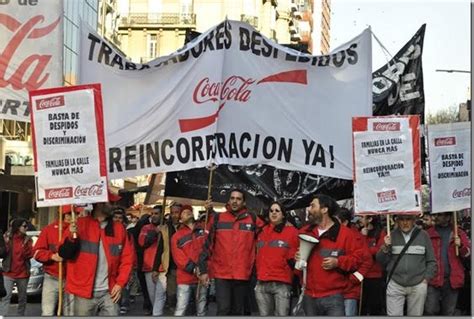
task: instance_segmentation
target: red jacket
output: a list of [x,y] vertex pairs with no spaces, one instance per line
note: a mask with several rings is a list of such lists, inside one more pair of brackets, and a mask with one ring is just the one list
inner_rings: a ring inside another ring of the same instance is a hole
[[373,268],[374,261],[369,249],[366,244],[364,236],[360,234],[358,230],[351,228],[353,235],[356,239],[356,243],[359,244],[357,248],[363,256],[359,267],[352,272],[353,273],[348,274],[348,283],[343,293],[344,299],[360,299],[361,289],[361,281],[366,277],[368,272]]
[[225,212],[221,213],[217,213],[210,219],[211,231],[210,235],[206,241],[203,251],[200,256],[199,267],[201,273],[208,273],[207,262],[209,258],[209,276],[213,278],[223,279],[244,280],[249,280],[255,260],[256,229],[263,226],[263,222],[256,217],[252,217],[245,207],[235,215],[229,209]]
[[375,257],[380,248],[384,243],[384,237],[388,234],[386,234],[385,230],[381,230],[378,238],[376,238],[365,236],[365,241],[369,249],[371,255],[374,260],[373,266],[365,276],[365,278],[382,278],[383,276],[383,270],[381,264],[376,261],[375,262]]
[[[43,228],[37,240],[33,249],[33,258],[42,263],[45,272],[52,276],[59,278],[59,263],[52,260],[51,258],[54,254],[58,252],[59,240],[59,223],[57,220]],[[70,225],[67,223],[63,222],[63,237],[66,230]],[[64,279],[64,272],[63,277]]]
[[71,294],[90,299],[92,297],[96,273],[99,254],[99,244],[101,239],[102,241],[107,261],[108,269],[108,276],[109,292],[117,284],[122,287],[125,287],[129,279],[134,261],[135,255],[132,244],[123,225],[118,222],[113,222],[112,226],[113,232],[113,236],[107,236],[105,230],[101,228],[98,220],[90,216],[82,217],[77,219],[78,238],[74,240],[68,228],[65,233],[65,238],[59,250],[61,257],[68,259],[67,264],[66,291]]
[[291,285],[293,277],[293,268],[289,265],[294,263],[294,256],[299,246],[298,231],[295,227],[288,225],[285,226],[279,234],[275,229],[275,226],[269,224],[264,227],[262,231],[258,236],[257,245],[257,255],[256,259],[257,279],[261,281],[274,281],[286,283]]
[[143,226],[140,232],[138,239],[138,243],[143,249],[143,261],[142,272],[152,272],[154,263],[159,241],[158,240],[158,236],[159,232],[155,229],[158,227],[152,224],[148,224]]
[[[448,261],[451,269],[450,274],[450,284],[453,289],[457,289],[464,286],[464,269],[461,258],[465,258],[470,256],[470,246],[471,244],[466,234],[462,229],[458,228],[458,235],[461,240],[461,246],[459,249],[459,256],[455,255],[454,235],[452,231],[448,249]],[[429,285],[439,288],[443,286],[444,282],[444,269],[441,257],[441,238],[435,227],[430,227],[427,231],[431,239],[436,259],[438,271],[436,273],[435,277],[430,280]]]
[[[319,239],[319,243],[315,245],[307,262],[307,281],[305,295],[315,298],[319,298],[333,295],[344,292],[349,280],[347,274],[356,270],[360,265],[364,256],[361,249],[361,245],[359,236],[355,236],[352,230],[336,222],[332,227],[319,236],[319,232],[317,226],[310,230],[311,225],[307,225],[300,230],[300,233],[308,234]],[[335,269],[327,270],[322,268],[323,259],[327,257],[336,257],[338,260],[338,265]]]
[[202,251],[205,240],[207,237],[206,231],[195,223],[194,230],[183,224],[172,236],[171,241],[171,251],[173,259],[177,266],[177,284],[194,284],[198,282],[197,276],[194,274],[194,270],[197,265],[199,256]]
[[4,271],[3,275],[16,279],[24,278],[28,278],[30,275],[30,260],[33,256],[32,247],[32,239],[23,235],[17,233],[10,238],[10,242],[6,245],[7,255],[3,260],[2,266]]

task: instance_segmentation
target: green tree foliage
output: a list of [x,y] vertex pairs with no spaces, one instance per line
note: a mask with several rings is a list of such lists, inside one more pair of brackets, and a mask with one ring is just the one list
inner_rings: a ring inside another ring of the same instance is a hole
[[450,123],[459,122],[459,111],[457,106],[456,105],[452,105],[448,108],[447,108],[440,110],[433,114],[429,112],[426,116],[425,123],[430,124],[443,124]]

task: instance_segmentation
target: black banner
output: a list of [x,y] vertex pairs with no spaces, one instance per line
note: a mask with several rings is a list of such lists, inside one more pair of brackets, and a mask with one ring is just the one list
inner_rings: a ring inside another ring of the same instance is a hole
[[407,115],[420,114],[422,125],[424,122],[424,110],[425,106],[423,82],[422,61],[423,44],[426,24],[423,24],[413,37],[405,45],[388,63],[373,73],[373,115]]
[[[299,172],[283,170],[264,165],[257,165],[245,167],[222,165],[214,173],[212,191],[213,200],[219,202],[227,202],[229,195],[229,191],[233,188],[240,188],[246,191],[247,201],[247,206],[254,209],[259,209],[268,205],[271,201],[278,199],[289,209],[303,208],[308,205],[312,194],[319,193],[330,195],[337,200],[353,197],[353,184],[351,180],[345,180]],[[404,47],[384,66],[373,73],[373,115],[398,115],[421,114],[421,123],[424,123],[424,98],[422,64],[422,57],[425,23]],[[167,173],[165,192],[166,196],[171,196],[204,200],[207,199],[209,172],[206,168]],[[187,41],[191,41],[199,33],[187,34]],[[422,167],[425,167],[425,150],[422,146]]]
[[[338,200],[351,197],[353,189],[352,180],[345,180],[293,171],[277,169],[266,165],[241,166],[221,165],[214,172],[212,187],[212,199],[217,202],[227,202],[230,190],[234,188],[240,188],[246,192],[246,202],[248,207],[259,210],[268,205],[274,200],[281,200],[287,209],[295,209],[304,207],[309,204],[311,195],[317,192],[329,195]],[[165,192],[166,196],[172,196],[197,199],[206,199],[208,191],[209,170],[205,168],[199,168],[186,171],[169,172],[166,176],[166,183]]]

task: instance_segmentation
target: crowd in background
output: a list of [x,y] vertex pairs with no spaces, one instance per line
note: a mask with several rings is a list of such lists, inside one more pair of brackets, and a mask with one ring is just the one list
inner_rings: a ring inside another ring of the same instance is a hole
[[[43,264],[45,273],[42,295],[42,315],[53,315],[57,313],[59,289],[58,279],[61,275],[66,285],[61,311],[66,315],[128,315],[139,294],[143,296],[142,315],[252,315],[333,315],[337,316],[374,315],[470,315],[470,274],[471,233],[470,216],[463,216],[455,235],[451,212],[422,216],[396,215],[388,233],[385,216],[371,215],[355,217],[351,211],[341,207],[329,196],[315,194],[304,215],[287,212],[278,201],[258,215],[245,208],[245,193],[236,189],[231,192],[224,212],[215,212],[211,201],[206,201],[206,210],[196,214],[192,206],[173,203],[169,208],[169,214],[164,214],[162,206],[154,206],[151,212],[137,216],[110,202],[94,204],[92,212],[73,221],[71,206],[63,206],[62,239],[58,236],[59,220],[43,228],[35,246],[27,235],[28,221],[20,218],[11,219],[8,231],[0,237],[0,256],[3,260],[0,290],[0,315],[7,315],[14,283],[18,292],[18,315],[24,315],[27,304],[26,290],[30,273],[30,259],[34,258]],[[306,259],[302,258],[299,243],[301,234],[316,238],[318,242]],[[208,305],[213,301],[216,305],[216,313],[210,313]]]

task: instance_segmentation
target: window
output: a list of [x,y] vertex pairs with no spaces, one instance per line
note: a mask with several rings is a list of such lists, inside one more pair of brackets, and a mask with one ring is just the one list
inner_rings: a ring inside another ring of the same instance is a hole
[[148,58],[153,58],[157,56],[157,51],[158,46],[157,39],[157,35],[155,34],[149,34],[148,37]]

